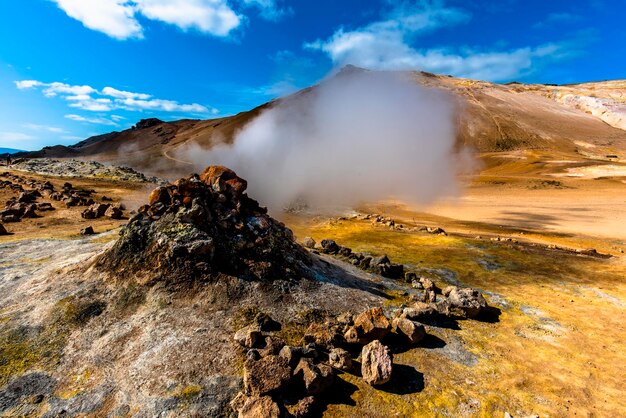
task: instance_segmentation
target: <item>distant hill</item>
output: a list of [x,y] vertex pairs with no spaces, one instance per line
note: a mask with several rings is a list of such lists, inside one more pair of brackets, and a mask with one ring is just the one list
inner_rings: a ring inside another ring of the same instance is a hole
[[[458,141],[484,154],[503,155],[521,150],[547,153],[560,160],[567,155],[575,157],[613,154],[626,155],[626,107],[621,98],[626,96],[626,81],[610,81],[561,86],[517,83],[499,84],[420,72],[407,73],[417,84],[449,91],[460,99],[462,111],[458,118],[459,128]],[[219,142],[231,142],[237,132],[261,112],[279,102],[316,91],[314,86],[287,97],[278,99],[234,116],[209,120],[182,120],[166,122],[156,119],[144,119],[131,129],[92,137],[71,146],[53,146],[26,155],[33,157],[82,157],[129,166],[150,174],[165,177],[189,172],[190,164],[176,158],[176,149],[191,144],[209,148]],[[353,66],[341,71],[364,71]]]
[[4,148],[0,147],[0,155],[7,154],[13,154],[21,152],[25,152],[27,151],[10,148]]

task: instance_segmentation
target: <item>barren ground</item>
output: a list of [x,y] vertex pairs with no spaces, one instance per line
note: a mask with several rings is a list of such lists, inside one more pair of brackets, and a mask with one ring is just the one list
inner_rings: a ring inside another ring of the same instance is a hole
[[[626,261],[626,190],[625,177],[591,178],[554,176],[571,168],[599,164],[571,160],[573,156],[543,158],[520,154],[499,156],[488,155],[481,175],[470,180],[460,200],[417,210],[395,201],[364,205],[359,212],[387,215],[406,225],[440,226],[450,234],[443,236],[394,230],[362,220],[330,218],[311,214],[280,214],[298,237],[331,238],[358,251],[383,254],[435,279],[438,284],[458,283],[483,289],[490,303],[503,311],[498,322],[459,321],[452,328],[428,327],[429,336],[421,346],[395,354],[395,384],[386,389],[374,389],[354,375],[341,374],[344,396],[328,405],[325,416],[382,416],[501,416],[506,410],[515,416],[535,413],[543,416],[622,416],[626,410],[623,387],[626,370]],[[108,411],[107,404],[142,402],[158,407],[157,394],[181,407],[170,416],[186,416],[184,405],[197,395],[236,385],[236,380],[217,380],[194,372],[216,361],[204,335],[221,335],[220,347],[228,347],[234,318],[219,319],[230,312],[209,288],[192,297],[170,300],[158,288],[147,295],[143,306],[122,317],[123,325],[109,335],[98,333],[111,327],[112,317],[94,319],[87,332],[70,329],[73,343],[64,348],[64,359],[52,365],[34,354],[0,366],[0,399],[6,395],[1,386],[11,377],[27,370],[63,370],[64,378],[49,409],[75,406],[84,390],[93,389],[102,398],[80,403],[104,411],[132,414],[133,409]],[[1,325],[19,319],[29,326],[87,286],[81,278],[65,272],[75,263],[83,263],[114,239],[122,221],[80,219],[81,208],[63,209],[58,202],[51,202],[58,210],[6,226],[14,235],[0,237]],[[329,287],[320,297],[319,306],[332,307],[334,294],[358,306],[400,304],[402,287],[388,286],[384,299],[343,286]],[[150,188],[104,180],[83,180],[69,179],[75,186],[90,188],[134,208],[144,201]],[[111,393],[105,379],[126,379],[127,386],[144,382],[131,397]],[[570,249],[594,248],[612,258],[588,256],[530,243],[551,244]],[[213,368],[237,373],[237,360],[229,355]],[[112,232],[82,239],[77,232],[89,223],[99,232]],[[192,348],[179,361],[172,357],[178,343]],[[280,303],[273,308],[276,316],[285,319],[295,312],[280,312]],[[16,347],[3,340],[3,355]],[[210,321],[200,321],[197,312],[206,312]],[[3,188],[0,199],[6,201],[11,194]],[[188,330],[176,328],[189,317]],[[253,297],[244,297],[245,304],[257,304]],[[493,164],[493,158],[507,159],[508,163]],[[491,240],[497,237],[514,239],[518,242]],[[66,180],[53,178],[56,187]]]

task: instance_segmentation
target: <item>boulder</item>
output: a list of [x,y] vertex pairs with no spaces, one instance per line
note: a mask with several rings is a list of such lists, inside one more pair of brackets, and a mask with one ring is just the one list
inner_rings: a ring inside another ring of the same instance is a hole
[[[171,201],[169,192],[167,187],[158,187],[151,192],[149,196],[149,205],[153,205],[160,202],[167,206]],[[105,200],[103,196],[103,201]]]
[[250,396],[245,401],[239,411],[238,418],[278,418],[281,416],[279,407],[270,396]]
[[392,331],[399,335],[403,335],[411,344],[415,344],[422,340],[425,337],[426,333],[424,326],[422,324],[418,324],[408,319],[402,317],[398,317],[393,319],[392,324]]
[[413,283],[413,281],[417,280],[417,276],[416,273],[412,272],[406,272],[404,276],[406,282],[409,283]]
[[334,372],[332,368],[325,364],[315,364],[312,359],[306,358],[302,358],[293,372],[294,378],[302,380],[306,393],[310,395],[315,395],[320,393],[327,389],[333,382],[334,378]]
[[416,321],[422,321],[430,319],[437,315],[437,310],[435,306],[431,304],[421,303],[423,302],[416,302],[412,307],[404,308],[402,312],[401,317]]
[[442,294],[444,297],[448,297],[451,292],[456,289],[458,289],[457,286],[447,286],[442,290]]
[[5,225],[0,224],[0,236],[5,235],[9,235],[9,233],[4,226]]
[[378,307],[364,312],[358,315],[354,320],[354,327],[358,334],[359,340],[365,343],[375,340],[379,340],[386,336],[389,333],[391,326],[390,322],[384,314],[382,308]]
[[112,219],[121,219],[123,216],[123,212],[119,207],[115,206],[111,206],[105,211],[104,215]]
[[[488,306],[483,296],[478,289],[466,288],[461,289],[458,288],[451,290],[448,296],[448,300],[453,310],[453,314],[467,318],[475,318]],[[460,311],[461,315],[458,314]]]
[[371,265],[376,266],[384,264],[389,264],[390,262],[389,257],[388,259],[387,255],[384,255],[380,256],[372,258],[371,263]]
[[323,239],[320,244],[322,249],[324,253],[331,254],[335,254],[339,251],[339,247],[334,240],[327,239]]
[[81,230],[80,233],[82,235],[93,235],[95,234],[94,230],[92,226],[87,226],[87,227]]
[[307,344],[313,343],[318,346],[326,348],[336,346],[339,342],[339,337],[327,324],[311,323],[305,332],[303,339],[304,343]]
[[241,329],[237,331],[234,335],[233,339],[243,347],[248,348],[256,348],[262,343],[264,339],[264,335],[260,329],[256,327],[249,326]]
[[344,371],[349,371],[352,367],[352,360],[349,352],[343,349],[339,348],[333,348],[329,353],[329,363],[331,366]]
[[309,358],[317,358],[318,354],[316,350],[312,348],[306,347],[298,347],[286,345],[279,351],[279,356],[287,361],[289,365],[293,368],[299,363],[300,359],[304,357]]
[[260,396],[280,392],[289,383],[291,376],[291,369],[288,363],[284,358],[274,355],[269,355],[256,361],[247,360],[244,365],[244,389],[247,394]]
[[47,203],[38,203],[36,208],[40,211],[50,211],[54,210],[54,208],[51,204],[46,202]]
[[385,346],[378,340],[375,340],[363,347],[361,355],[362,368],[361,370],[364,381],[371,385],[381,385],[390,381],[392,373],[392,356],[389,348]]
[[305,237],[303,241],[303,245],[307,248],[312,249],[315,247],[316,243],[314,239],[310,237]]

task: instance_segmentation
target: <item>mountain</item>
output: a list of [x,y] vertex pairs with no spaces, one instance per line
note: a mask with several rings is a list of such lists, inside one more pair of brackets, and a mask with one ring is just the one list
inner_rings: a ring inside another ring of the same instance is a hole
[[[587,157],[602,159],[626,155],[626,106],[623,100],[626,95],[626,81],[607,81],[564,86],[514,83],[500,84],[420,72],[409,72],[409,76],[420,85],[447,90],[459,99],[462,111],[459,117],[458,142],[476,150],[490,161],[487,165],[503,163],[501,159],[494,163],[493,156],[512,158],[508,154],[521,151],[532,151],[537,155],[545,155],[547,160]],[[157,119],[142,120],[132,129],[89,138],[70,147],[58,146],[45,148],[27,155],[31,157],[81,157],[130,166],[157,175],[171,175],[188,171],[189,163],[176,158],[176,149],[193,143],[206,148],[221,142],[232,142],[235,133],[261,112],[277,103],[316,90],[316,85],[287,97],[270,102],[251,110],[229,117],[207,120],[183,120],[164,122]],[[339,74],[354,71],[366,71],[353,67],[345,67]]]
[[10,148],[4,148],[0,147],[0,155],[7,154],[13,154],[17,153],[24,152],[26,151]]

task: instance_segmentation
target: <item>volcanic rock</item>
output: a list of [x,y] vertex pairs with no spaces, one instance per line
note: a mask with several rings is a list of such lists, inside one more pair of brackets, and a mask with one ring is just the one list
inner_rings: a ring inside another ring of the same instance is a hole
[[234,335],[234,340],[242,346],[248,348],[253,348],[258,347],[263,340],[264,336],[260,329],[250,326],[241,329],[237,331]]
[[324,253],[331,254],[335,254],[339,251],[339,247],[335,241],[330,239],[323,239],[320,244],[322,249]]
[[247,395],[264,395],[278,392],[282,390],[289,381],[291,377],[291,369],[288,363],[284,358],[274,355],[269,355],[256,361],[247,360],[244,365],[244,388]]
[[245,194],[247,183],[228,168],[219,166],[210,166],[202,174],[180,179],[172,184],[158,188],[151,193],[150,205],[144,205],[122,230],[120,239],[101,259],[100,265],[108,269],[141,272],[169,282],[179,282],[183,280],[213,280],[222,273],[248,280],[297,280],[311,276],[308,266],[312,263],[308,252],[295,242],[292,232],[281,223],[267,215],[267,210]]
[[310,395],[319,394],[328,388],[332,383],[334,379],[334,371],[330,366],[323,364],[315,364],[312,359],[306,358],[302,358],[293,372],[294,378],[298,379],[302,379],[306,393]]
[[488,305],[479,290],[471,288],[464,288],[462,289],[456,288],[451,290],[448,296],[448,300],[453,310],[453,314],[467,318],[476,318]]
[[279,407],[270,396],[252,396],[247,398],[239,411],[238,418],[280,418],[280,411]]
[[80,234],[83,235],[91,235],[95,234],[94,230],[92,226],[88,226],[80,231]]
[[411,344],[415,344],[420,341],[425,337],[426,333],[424,326],[416,323],[406,318],[399,317],[393,319],[392,324],[392,331],[398,334],[405,336]]
[[305,237],[303,241],[303,245],[307,248],[311,249],[315,248],[316,243],[314,239],[310,237]]
[[354,328],[357,333],[359,342],[364,343],[381,339],[389,333],[391,326],[388,319],[384,314],[382,308],[378,307],[364,312],[358,315],[354,320]]
[[123,212],[120,207],[116,206],[111,206],[105,211],[104,215],[112,219],[121,219],[123,215]]
[[362,369],[362,376],[366,383],[373,385],[381,385],[388,382],[391,378],[392,372],[392,356],[389,348],[385,346],[378,340],[375,340],[363,347],[361,355]]
[[333,348],[329,353],[329,363],[331,366],[344,371],[350,370],[352,367],[352,360],[349,352],[343,349],[339,348]]

